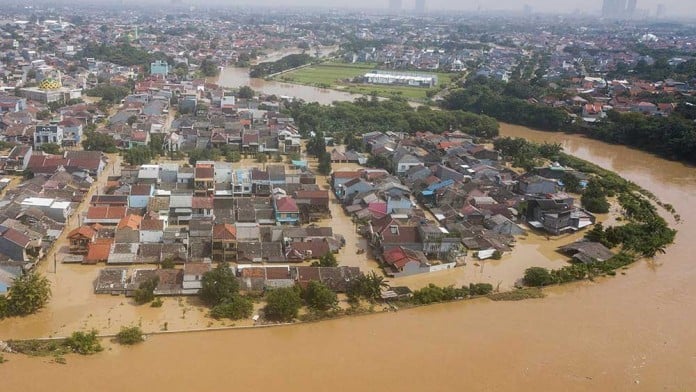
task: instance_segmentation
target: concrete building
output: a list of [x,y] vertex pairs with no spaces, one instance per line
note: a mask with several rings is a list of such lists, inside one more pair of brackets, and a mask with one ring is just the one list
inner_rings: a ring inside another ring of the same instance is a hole
[[167,62],[162,60],[158,60],[156,61],[151,63],[150,70],[151,74],[154,75],[161,75],[165,77],[168,75],[169,71],[169,66]]

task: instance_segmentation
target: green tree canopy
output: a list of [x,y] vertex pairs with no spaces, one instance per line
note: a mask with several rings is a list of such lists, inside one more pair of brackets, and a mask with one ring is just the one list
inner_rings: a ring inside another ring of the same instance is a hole
[[227,318],[233,320],[237,320],[250,317],[253,311],[253,304],[251,300],[235,293],[231,298],[226,299],[221,303],[213,307],[210,313],[211,317],[218,319]]
[[333,309],[338,304],[337,295],[324,284],[318,281],[311,281],[308,285],[304,293],[305,300],[310,308],[319,311],[327,311]]
[[217,267],[210,271],[205,273],[202,278],[202,287],[199,294],[202,300],[207,304],[213,306],[220,304],[233,299],[239,290],[239,285],[235,276],[228,263],[222,261]]
[[9,315],[23,316],[34,313],[45,306],[51,296],[50,282],[43,276],[35,272],[30,272],[16,278],[8,291],[7,298],[7,307]]
[[285,322],[289,322],[296,318],[302,305],[302,300],[298,290],[294,288],[276,288],[267,293],[266,298],[266,305],[264,309],[266,318],[277,321]]
[[523,279],[525,284],[529,286],[535,287],[539,287],[549,285],[555,283],[555,280],[550,271],[545,268],[539,267],[532,267],[525,270],[524,278]]

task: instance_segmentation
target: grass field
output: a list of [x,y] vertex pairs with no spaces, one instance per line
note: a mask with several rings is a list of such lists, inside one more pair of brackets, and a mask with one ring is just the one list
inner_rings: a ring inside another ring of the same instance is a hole
[[[375,85],[371,84],[361,84],[351,83],[352,79],[377,68],[377,64],[363,63],[354,64],[335,62],[327,62],[321,64],[313,65],[279,75],[274,79],[285,82],[339,90],[353,93],[370,95],[374,93],[379,96],[386,97],[399,96],[411,100],[427,100],[426,92],[430,89],[420,87]],[[439,92],[441,85],[449,85],[456,74],[439,72],[424,72],[422,73],[436,74],[438,78],[438,86],[432,89]]]

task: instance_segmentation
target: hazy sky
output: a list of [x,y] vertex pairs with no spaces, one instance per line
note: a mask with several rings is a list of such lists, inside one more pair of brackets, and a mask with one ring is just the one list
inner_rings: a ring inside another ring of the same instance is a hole
[[[426,10],[477,10],[480,6],[482,10],[521,10],[524,4],[528,4],[537,11],[560,12],[570,12],[576,10],[583,10],[588,13],[597,12],[601,9],[603,0],[477,0],[426,0]],[[216,3],[245,4],[253,4],[261,6],[314,6],[333,7],[331,6],[350,8],[363,7],[372,9],[387,8],[389,0],[257,0],[215,0]],[[638,0],[638,9],[648,9],[654,15],[658,4],[665,4],[667,14],[696,18],[696,0]],[[402,0],[402,8],[406,10],[413,9],[416,0]],[[202,0],[184,0],[184,3],[194,3]]]

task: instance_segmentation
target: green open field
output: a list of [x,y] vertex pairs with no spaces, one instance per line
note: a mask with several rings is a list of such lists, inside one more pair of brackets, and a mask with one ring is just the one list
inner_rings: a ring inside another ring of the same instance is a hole
[[[321,64],[313,65],[279,75],[273,79],[285,82],[307,85],[369,95],[374,94],[384,97],[400,96],[410,100],[427,100],[426,92],[430,89],[419,87],[374,85],[370,84],[360,84],[352,83],[351,80],[372,70],[378,69],[377,64],[361,63],[354,64],[337,62],[326,62]],[[431,90],[439,91],[441,85],[449,85],[456,73],[430,72],[420,72],[418,73],[436,74],[438,78],[438,86]]]

